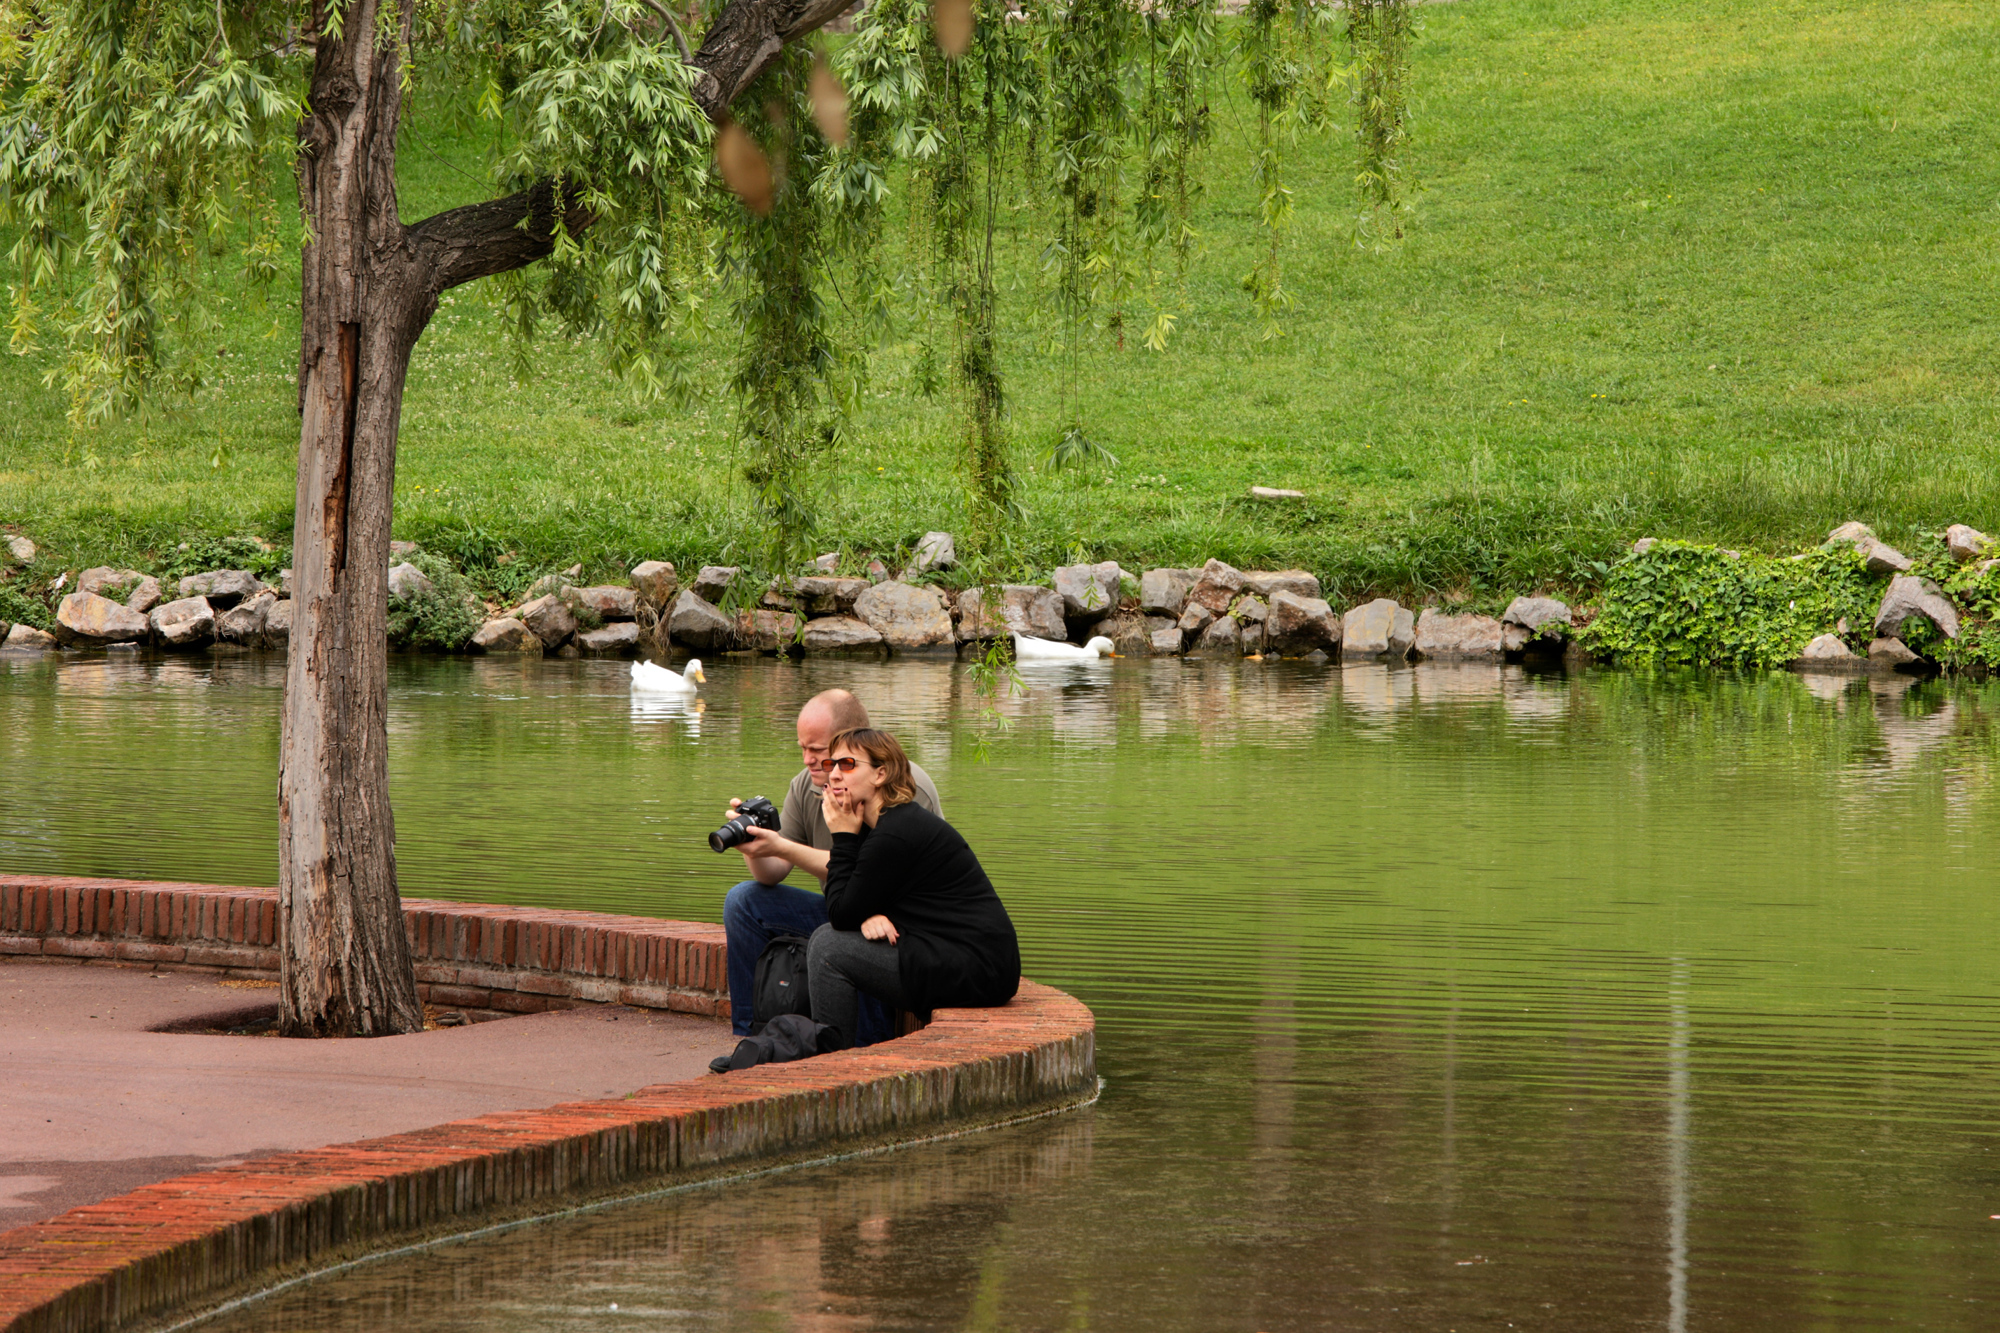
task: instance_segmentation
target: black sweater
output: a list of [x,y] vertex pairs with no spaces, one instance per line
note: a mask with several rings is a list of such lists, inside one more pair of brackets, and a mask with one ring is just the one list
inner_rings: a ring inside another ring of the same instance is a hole
[[872,915],[886,915],[898,931],[899,974],[906,1006],[922,1013],[941,1007],[991,1007],[1007,1003],[1019,988],[1020,960],[1016,933],[1002,902],[966,841],[942,818],[912,803],[884,809],[874,827],[857,833],[833,833],[825,892],[829,921],[836,930],[855,931]]

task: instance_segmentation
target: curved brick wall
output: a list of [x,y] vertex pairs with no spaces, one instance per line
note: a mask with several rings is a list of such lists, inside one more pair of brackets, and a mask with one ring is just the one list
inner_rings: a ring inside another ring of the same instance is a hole
[[[626,1098],[503,1113],[181,1177],[0,1234],[0,1331],[85,1333],[149,1325],[366,1252],[572,1205],[1078,1103],[1095,1094],[1094,1023],[1088,1009],[1062,992],[1024,981],[1020,995],[1002,1010],[939,1010],[927,1028],[882,1046],[646,1089]],[[722,931],[714,925],[476,905],[406,901],[406,923],[433,1003],[512,1011],[603,1001],[714,1014],[726,1012]],[[182,969],[273,975],[276,897],[271,891],[128,881],[0,876],[0,952],[137,962]]]
[[[404,899],[405,925],[423,998],[442,1007],[494,1013],[536,1012],[583,1002],[616,1003],[710,1015],[727,1015],[724,931],[717,925],[570,911]],[[271,979],[277,977],[276,891],[182,883],[42,876],[0,876],[0,954],[53,956]]]

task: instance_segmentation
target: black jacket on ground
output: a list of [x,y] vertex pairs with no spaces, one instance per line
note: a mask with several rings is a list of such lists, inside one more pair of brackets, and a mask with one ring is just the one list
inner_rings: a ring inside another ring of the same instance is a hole
[[836,930],[858,931],[863,921],[878,914],[887,916],[897,929],[899,974],[906,1006],[920,1012],[949,1007],[991,1007],[1007,1003],[1019,988],[1020,960],[1016,933],[1002,902],[966,841],[942,818],[912,803],[884,809],[875,826],[854,834],[834,832],[824,892],[829,921]]

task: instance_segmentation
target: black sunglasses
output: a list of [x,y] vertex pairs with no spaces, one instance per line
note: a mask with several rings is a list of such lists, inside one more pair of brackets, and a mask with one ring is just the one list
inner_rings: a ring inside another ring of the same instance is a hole
[[844,773],[851,773],[859,766],[869,763],[864,759],[859,759],[849,756],[835,757],[825,761],[828,768]]

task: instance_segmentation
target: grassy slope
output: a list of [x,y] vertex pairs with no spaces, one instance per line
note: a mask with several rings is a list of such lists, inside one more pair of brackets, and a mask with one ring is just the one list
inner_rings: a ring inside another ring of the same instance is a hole
[[[1892,536],[1959,520],[2000,531],[1992,296],[2000,252],[2000,166],[1986,129],[2000,118],[2000,9],[1948,0],[1785,0],[1734,8],[1660,0],[1471,0],[1427,10],[1414,73],[1420,211],[1409,241],[1390,254],[1355,249],[1346,140],[1306,141],[1294,155],[1299,208],[1286,259],[1298,304],[1285,339],[1264,344],[1236,282],[1255,250],[1242,98],[1221,97],[1189,314],[1165,355],[1100,342],[1084,363],[1088,425],[1122,460],[1088,474],[1029,471],[1020,558],[1044,564],[1078,551],[1158,564],[1218,555],[1245,564],[1304,563],[1348,596],[1369,588],[1442,589],[1484,601],[1533,584],[1589,581],[1588,563],[1643,532],[1788,549],[1858,515]],[[397,533],[429,539],[473,528],[541,563],[712,559],[756,540],[735,468],[723,302],[694,357],[699,401],[688,411],[635,403],[585,347],[547,346],[533,381],[515,384],[493,311],[469,288],[440,313],[413,364],[399,475]],[[189,407],[75,440],[36,357],[0,363],[0,400],[13,423],[0,463],[0,518],[51,544],[58,559],[137,558],[191,532],[289,534],[296,312],[247,300],[225,334],[219,381]],[[849,448],[829,465],[827,543],[886,547],[957,519],[950,410],[911,393],[912,342],[895,340],[874,355],[873,387]],[[1038,235],[1027,226],[1007,243],[1015,335],[1007,350],[1015,439],[1026,464],[1053,442],[1057,369],[1028,320]],[[404,151],[407,217],[465,199],[477,148],[429,133]],[[1250,483],[1299,486],[1313,497],[1303,510],[1240,500]]]

